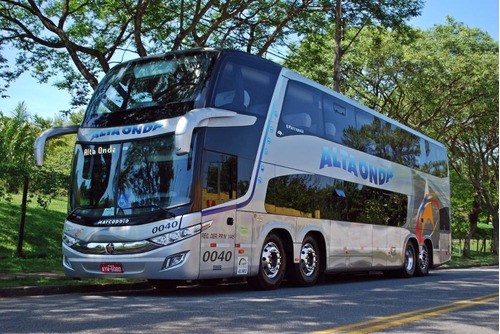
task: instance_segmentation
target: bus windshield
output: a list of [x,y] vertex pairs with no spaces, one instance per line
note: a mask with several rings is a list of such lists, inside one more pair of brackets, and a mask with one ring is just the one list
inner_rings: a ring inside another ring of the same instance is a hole
[[119,65],[112,69],[98,87],[91,100],[82,124],[83,127],[103,127],[147,122],[179,116],[184,114],[203,102],[202,92],[209,74],[215,55],[211,53],[202,52],[193,54],[179,54],[161,57],[146,58],[140,61],[130,62]]
[[86,216],[121,216],[134,215],[170,209],[191,202],[193,178],[193,163],[192,154],[179,156],[175,154],[174,143],[174,135],[165,137],[115,144],[77,144],[74,153],[72,183],[72,188],[70,192],[70,209],[75,210],[75,214]]

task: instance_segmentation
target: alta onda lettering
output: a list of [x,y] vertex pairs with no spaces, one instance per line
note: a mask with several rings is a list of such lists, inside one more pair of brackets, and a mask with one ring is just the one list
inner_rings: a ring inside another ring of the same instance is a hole
[[107,136],[120,135],[136,135],[145,134],[156,130],[164,126],[162,123],[148,123],[150,124],[139,125],[127,126],[118,128],[114,128],[104,129],[92,135],[91,140],[101,137]]
[[356,157],[341,149],[338,150],[336,147],[323,147],[320,165],[320,170],[326,167],[342,169],[373,184],[380,185],[388,183],[393,177],[392,165],[385,166],[387,167],[369,164],[365,161],[361,159],[356,159]]

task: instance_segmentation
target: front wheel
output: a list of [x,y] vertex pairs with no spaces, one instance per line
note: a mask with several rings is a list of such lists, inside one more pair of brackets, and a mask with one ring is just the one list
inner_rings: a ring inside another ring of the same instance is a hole
[[302,243],[300,257],[300,262],[294,265],[294,269],[290,278],[292,282],[299,286],[306,287],[314,285],[317,281],[320,275],[320,253],[319,248],[315,239],[311,236],[307,236]]
[[266,238],[261,251],[259,269],[257,276],[248,278],[249,283],[258,289],[265,290],[276,289],[281,283],[284,277],[286,269],[286,253],[282,242],[279,236],[275,233],[271,233]]

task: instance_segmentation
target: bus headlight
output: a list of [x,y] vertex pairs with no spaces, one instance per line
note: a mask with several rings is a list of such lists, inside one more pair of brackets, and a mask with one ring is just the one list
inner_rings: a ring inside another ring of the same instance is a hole
[[151,242],[162,245],[166,246],[186,239],[191,237],[210,227],[212,223],[212,221],[200,224],[185,228],[172,232],[149,239]]
[[70,236],[67,234],[63,233],[62,239],[63,243],[64,244],[69,247],[70,247],[77,243],[78,241],[79,240],[75,238]]

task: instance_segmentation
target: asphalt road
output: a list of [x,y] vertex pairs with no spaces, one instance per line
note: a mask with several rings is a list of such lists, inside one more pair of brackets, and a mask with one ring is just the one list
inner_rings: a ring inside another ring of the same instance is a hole
[[97,293],[81,293],[0,299],[0,333],[7,333],[230,333],[309,333],[313,332],[330,333],[346,332],[366,333],[370,332],[397,333],[499,333],[499,282],[498,267],[456,269],[432,271],[428,277],[405,279],[389,279],[377,274],[366,276],[329,276],[324,283],[310,288],[298,288],[286,286],[274,291],[253,291],[245,284],[225,284],[214,287],[188,286],[165,292],[150,289],[133,291]]

